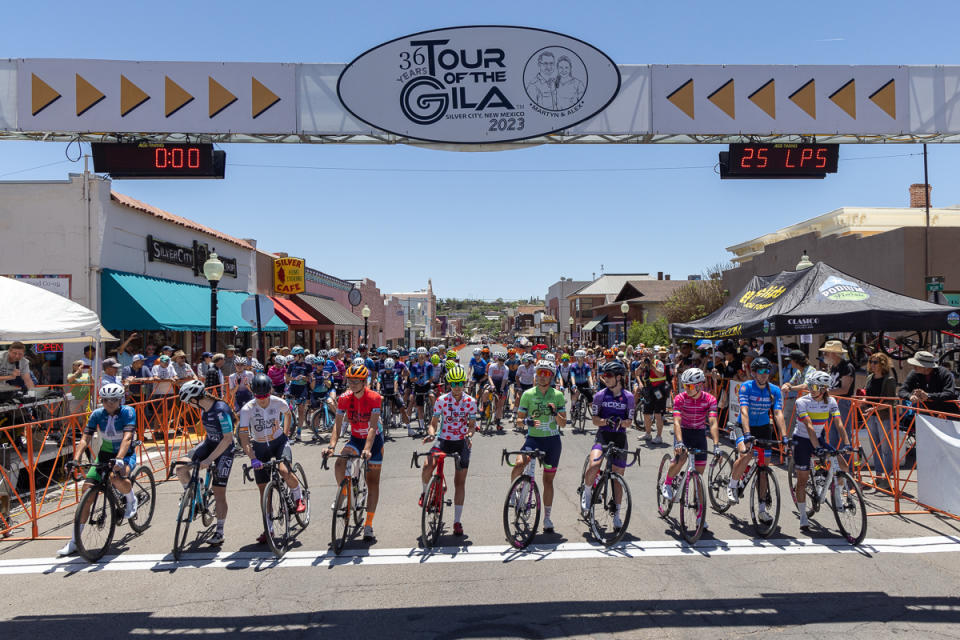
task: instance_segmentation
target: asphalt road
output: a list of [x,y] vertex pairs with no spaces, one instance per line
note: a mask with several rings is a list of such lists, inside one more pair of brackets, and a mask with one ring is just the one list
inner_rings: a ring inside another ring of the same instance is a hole
[[[179,563],[170,554],[179,489],[177,482],[160,483],[153,525],[139,537],[122,525],[111,553],[96,566],[77,558],[58,560],[53,556],[63,541],[0,542],[0,570],[4,584],[0,621],[2,637],[45,638],[153,635],[293,637],[546,638],[575,637],[737,637],[764,631],[792,639],[830,632],[853,638],[873,638],[914,631],[929,637],[960,637],[960,525],[931,515],[868,517],[867,542],[854,550],[839,537],[831,513],[818,513],[811,533],[801,533],[791,504],[784,503],[780,532],[767,541],[754,541],[747,505],[734,506],[727,515],[709,514],[710,530],[694,548],[682,543],[674,522],[658,517],[653,499],[658,461],[667,449],[644,444],[641,465],[626,471],[634,503],[628,538],[612,551],[596,545],[577,515],[576,492],[581,464],[593,437],[566,433],[553,510],[556,534],[538,536],[528,552],[512,552],[503,541],[502,506],[509,483],[509,469],[499,464],[501,450],[519,448],[523,437],[509,429],[499,435],[477,436],[468,477],[463,539],[445,535],[438,551],[420,549],[419,471],[409,468],[410,452],[428,447],[397,432],[386,446],[380,505],[375,518],[376,543],[352,542],[339,558],[328,552],[334,474],[320,469],[320,445],[295,445],[294,456],[308,469],[314,518],[282,562],[254,543],[261,526],[255,485],[241,483],[239,459],[230,481],[226,541],[219,553],[197,539]],[[68,535],[69,511],[43,521],[45,535]],[[889,501],[867,492],[869,510],[889,510]],[[777,471],[787,501],[785,473]],[[636,431],[630,435],[631,447],[638,444]]]

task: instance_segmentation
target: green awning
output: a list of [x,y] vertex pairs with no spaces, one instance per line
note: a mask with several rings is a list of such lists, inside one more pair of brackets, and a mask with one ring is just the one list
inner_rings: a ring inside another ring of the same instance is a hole
[[[209,287],[105,269],[101,275],[101,319],[104,327],[117,330],[135,330],[208,331],[210,327],[210,291]],[[217,315],[218,331],[231,332],[235,326],[242,332],[254,331],[253,327],[242,318],[241,306],[250,294],[246,292],[218,290],[217,295],[218,306]],[[275,315],[264,327],[264,331],[287,331],[287,325]]]
[[583,327],[583,331],[595,331],[599,325],[605,321],[607,315],[602,315],[595,318],[588,323]]

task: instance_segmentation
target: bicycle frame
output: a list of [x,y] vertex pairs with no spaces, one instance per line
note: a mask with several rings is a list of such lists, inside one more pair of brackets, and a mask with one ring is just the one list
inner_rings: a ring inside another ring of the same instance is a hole
[[196,461],[186,462],[174,461],[170,469],[170,476],[174,475],[175,471],[178,466],[191,466],[191,475],[186,489],[189,490],[191,485],[195,486],[199,489],[195,492],[193,503],[190,509],[190,521],[194,520],[198,509],[203,509],[203,499],[206,494],[212,491],[212,487],[213,471],[212,466],[207,468],[204,481],[201,485],[199,478],[200,472],[200,462]]

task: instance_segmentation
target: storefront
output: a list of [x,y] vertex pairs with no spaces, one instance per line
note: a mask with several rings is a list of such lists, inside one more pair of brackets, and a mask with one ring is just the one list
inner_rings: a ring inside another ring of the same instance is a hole
[[317,343],[318,349],[328,349],[334,347],[356,347],[359,343],[364,324],[362,318],[352,313],[337,301],[308,294],[302,294],[294,297],[295,301],[315,319],[318,325],[317,332],[318,336]]
[[318,350],[316,345],[317,335],[320,331],[320,326],[317,321],[309,312],[298,305],[292,300],[273,295],[270,299],[274,304],[274,310],[277,315],[289,327],[285,345],[288,346],[301,345],[310,352],[314,352]]

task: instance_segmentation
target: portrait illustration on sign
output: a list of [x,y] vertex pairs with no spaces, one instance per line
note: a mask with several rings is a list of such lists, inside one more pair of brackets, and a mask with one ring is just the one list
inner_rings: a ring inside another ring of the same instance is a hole
[[587,85],[587,74],[586,67],[578,55],[565,47],[554,46],[544,48],[534,53],[526,63],[523,77],[527,95],[534,104],[547,111],[558,112],[576,108],[585,93]]

